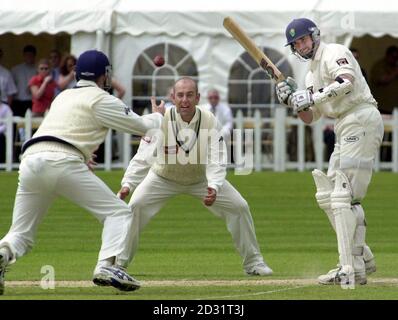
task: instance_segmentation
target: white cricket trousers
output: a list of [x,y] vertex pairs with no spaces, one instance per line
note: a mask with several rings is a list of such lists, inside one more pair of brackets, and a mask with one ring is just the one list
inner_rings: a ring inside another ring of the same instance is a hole
[[[227,229],[231,234],[236,248],[243,259],[243,267],[247,269],[257,264],[264,262],[257,241],[253,222],[249,207],[246,201],[234,187],[226,180],[217,194],[216,200],[211,207],[207,207],[212,213],[226,221]],[[135,190],[130,200],[129,204],[134,215],[133,236],[133,240],[131,256],[131,261],[138,250],[139,235],[150,219],[156,215],[165,204],[167,200],[176,195],[181,194],[189,194],[201,200],[207,195],[207,182],[200,183],[192,185],[181,185],[165,179],[159,176],[150,170],[147,176],[138,186]],[[193,226],[196,222],[192,221]]]
[[54,199],[58,196],[63,196],[79,206],[88,210],[103,224],[102,245],[99,255],[99,260],[107,259],[111,257],[116,257],[116,263],[126,266],[128,255],[131,249],[127,245],[132,242],[129,238],[133,220],[133,216],[126,203],[121,200],[108,188],[106,184],[91,172],[81,158],[73,155],[60,152],[41,152],[23,157],[19,170],[19,181],[16,195],[11,228],[7,234],[0,242],[0,248],[5,246],[9,248],[12,254],[12,263],[31,249],[33,245],[37,229],[40,223]]
[[353,194],[353,201],[360,201],[365,197],[372,175],[373,166],[384,134],[384,127],[381,115],[378,109],[374,107],[370,107],[365,109],[361,109],[344,117],[343,119],[338,120],[335,126],[336,138],[336,142],[334,151],[331,156],[327,175],[334,181],[335,180],[336,170],[342,170],[350,181]]

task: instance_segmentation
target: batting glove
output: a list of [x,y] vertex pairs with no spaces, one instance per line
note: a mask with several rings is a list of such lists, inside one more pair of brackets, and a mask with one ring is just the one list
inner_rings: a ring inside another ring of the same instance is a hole
[[276,85],[276,91],[279,102],[286,105],[291,106],[291,102],[292,94],[293,93],[297,90],[297,86],[296,82],[293,78],[289,77],[287,79],[280,82]]
[[293,107],[294,111],[298,113],[302,111],[307,111],[309,107],[313,105],[314,103],[313,99],[312,94],[309,90],[298,90],[292,94],[291,103]]

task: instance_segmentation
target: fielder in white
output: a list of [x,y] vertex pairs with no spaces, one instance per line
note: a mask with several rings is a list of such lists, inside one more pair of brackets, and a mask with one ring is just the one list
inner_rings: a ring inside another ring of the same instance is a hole
[[335,127],[336,143],[329,165],[327,175],[316,169],[312,173],[317,188],[316,199],[321,209],[325,211],[337,235],[339,258],[338,269],[333,269],[318,278],[320,284],[333,284],[338,283],[351,288],[354,283],[367,284],[366,274],[376,271],[374,256],[365,242],[366,223],[361,201],[365,196],[371,179],[373,164],[383,137],[384,127],[377,105],[363,76],[359,65],[348,48],[338,44],[327,44],[320,41],[320,32],[314,22],[308,19],[294,19],[286,28],[287,45],[291,48],[292,52],[302,60],[307,60],[311,62],[309,71],[306,78],[306,90],[298,90],[295,81],[291,78],[279,83],[276,88],[279,101],[294,108],[301,120],[308,124],[319,119],[323,115],[336,119]]
[[0,295],[4,290],[4,275],[6,266],[26,254],[33,246],[36,231],[55,197],[62,196],[91,212],[103,225],[102,244],[93,280],[96,285],[112,286],[125,291],[131,291],[139,288],[140,283],[125,272],[131,250],[130,246],[133,217],[127,205],[122,201],[95,175],[90,170],[92,154],[104,140],[109,128],[143,136],[148,130],[159,127],[164,109],[155,107],[154,111],[160,112],[141,117],[135,114],[120,100],[103,90],[111,83],[111,66],[105,54],[95,50],[85,51],[79,58],[76,67],[77,87],[64,91],[55,98],[49,112],[32,138],[23,145],[23,155],[19,170],[19,180],[13,214],[12,225],[9,231],[0,242]]
[[[139,151],[132,160],[122,180],[122,187],[118,195],[123,199],[134,189],[129,205],[132,210],[135,221],[132,232],[133,240],[131,258],[132,260],[138,248],[139,234],[150,220],[165,204],[167,200],[178,194],[189,194],[197,198],[202,199],[204,204],[212,213],[226,221],[227,227],[232,236],[236,248],[243,259],[243,266],[246,274],[267,276],[272,274],[272,270],[265,263],[260,251],[256,238],[254,226],[248,204],[235,188],[226,179],[226,153],[225,146],[217,126],[217,120],[211,112],[197,106],[200,98],[196,84],[191,78],[182,78],[175,83],[172,97],[175,106],[167,110],[162,124],[161,137],[156,136],[158,144],[148,140],[143,139]],[[147,161],[155,148],[157,152],[157,156],[152,166]]]

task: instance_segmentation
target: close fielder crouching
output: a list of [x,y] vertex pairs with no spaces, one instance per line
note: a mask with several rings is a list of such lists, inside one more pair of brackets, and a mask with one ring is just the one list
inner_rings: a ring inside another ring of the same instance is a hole
[[[122,181],[122,187],[118,195],[123,199],[134,189],[129,205],[136,220],[132,232],[131,254],[129,259],[133,259],[138,249],[139,237],[141,232],[153,217],[157,214],[170,198],[179,194],[188,194],[196,198],[201,199],[206,208],[218,217],[224,220],[232,238],[234,244],[242,259],[244,273],[250,276],[270,276],[274,272],[266,263],[260,251],[255,232],[254,224],[248,203],[241,195],[226,179],[226,148],[220,133],[221,129],[214,115],[209,111],[197,106],[200,98],[196,83],[192,78],[185,77],[176,81],[173,88],[172,99],[175,106],[166,111],[161,128],[161,136],[150,137],[149,141],[142,140],[139,148],[126,171]],[[149,160],[154,152],[157,153],[154,161]],[[152,104],[157,104],[153,98]],[[192,226],[196,225],[193,220]]]
[[319,170],[314,170],[312,174],[317,188],[316,197],[319,206],[326,214],[337,236],[339,259],[339,266],[318,278],[320,284],[338,284],[352,288],[355,282],[361,284],[367,284],[366,275],[375,271],[376,267],[373,254],[365,242],[366,228],[365,213],[360,203],[366,194],[371,179],[373,164],[382,140],[384,129],[382,118],[358,63],[348,48],[338,44],[327,44],[320,41],[320,32],[314,22],[308,19],[294,19],[286,28],[287,45],[300,60],[311,61],[310,70],[306,77],[306,90],[297,90],[295,79],[289,78],[277,84],[276,90],[279,101],[293,108],[301,120],[308,124],[319,119],[323,115],[336,119],[335,128],[336,141],[334,151],[330,159],[327,175]]
[[143,116],[139,116],[131,111],[122,101],[104,90],[111,81],[111,65],[106,55],[99,51],[89,50],[80,55],[76,67],[77,84],[75,88],[66,90],[59,94],[53,102],[49,112],[32,138],[23,145],[23,154],[19,170],[19,180],[13,213],[12,226],[6,235],[0,241],[0,296],[4,291],[4,276],[7,265],[11,264],[27,253],[33,246],[37,228],[55,198],[62,196],[88,210],[103,224],[102,243],[97,265],[94,271],[93,280],[96,285],[112,286],[124,291],[132,291],[140,288],[140,283],[126,272],[130,250],[129,246],[133,221],[133,216],[125,203],[116,197],[113,193],[96,175],[91,172],[86,164],[90,161],[92,154],[104,140],[109,128],[133,134],[144,135],[148,130],[159,127],[165,108],[154,106],[155,113]]

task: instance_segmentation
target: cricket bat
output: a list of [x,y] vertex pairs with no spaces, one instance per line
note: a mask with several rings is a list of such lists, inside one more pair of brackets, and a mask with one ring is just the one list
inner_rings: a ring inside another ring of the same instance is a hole
[[281,72],[272,62],[267,56],[242,29],[231,17],[226,17],[223,22],[224,27],[241,45],[267,74],[273,79],[277,82],[283,81],[285,78]]

